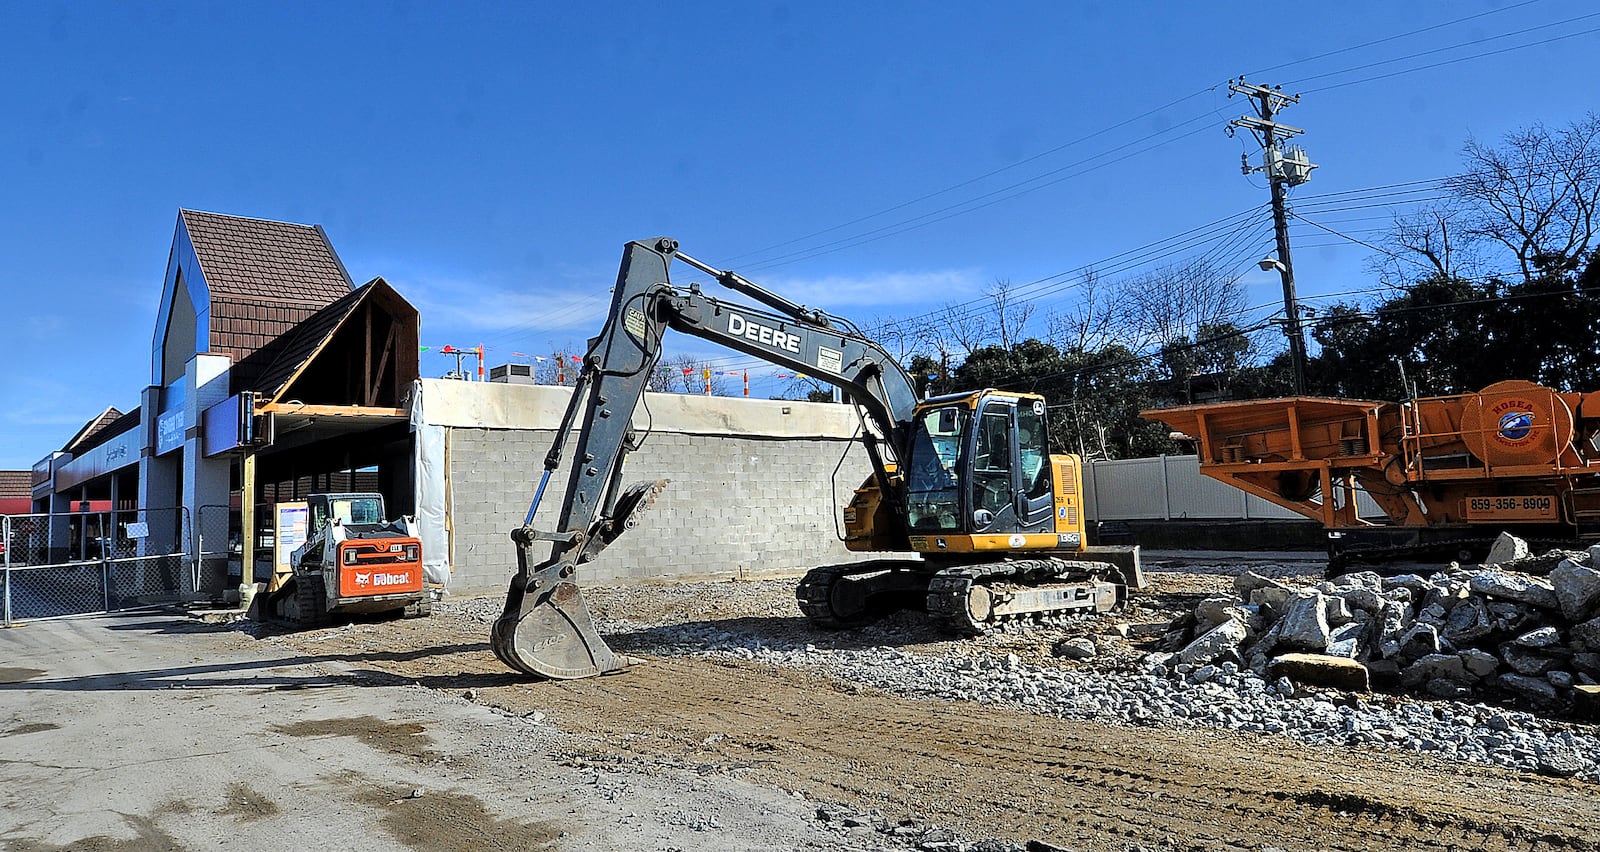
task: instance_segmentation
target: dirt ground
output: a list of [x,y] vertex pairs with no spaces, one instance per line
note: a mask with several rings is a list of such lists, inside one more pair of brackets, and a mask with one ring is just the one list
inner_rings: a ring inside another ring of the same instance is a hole
[[[1181,849],[1228,850],[1590,850],[1600,848],[1600,800],[1593,785],[1387,751],[1311,748],[1280,737],[1072,722],[973,703],[903,699],[804,672],[736,661],[652,657],[621,674],[577,682],[532,683],[505,670],[489,650],[484,618],[457,610],[418,620],[363,624],[260,638],[239,634],[236,642],[282,644],[308,656],[343,659],[346,674],[407,682],[459,694],[503,713],[541,717],[572,735],[569,759],[575,766],[721,775],[883,814],[888,820],[949,827],[969,837],[1043,842],[1072,850]],[[598,615],[650,623],[700,622],[792,634],[810,628],[773,601],[747,606],[748,595],[720,595],[685,595],[671,587],[593,588],[587,596]],[[1228,570],[1207,573],[1157,572],[1134,617],[1155,622],[1229,582]],[[607,637],[617,649],[635,653],[647,628]],[[817,647],[862,641],[848,634],[816,634]],[[1020,639],[1014,648],[993,644],[995,652],[1049,653]],[[946,639],[915,635],[900,645],[906,651]]]

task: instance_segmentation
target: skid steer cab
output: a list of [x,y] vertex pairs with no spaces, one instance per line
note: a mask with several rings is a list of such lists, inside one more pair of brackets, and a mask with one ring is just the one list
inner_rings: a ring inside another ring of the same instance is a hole
[[383,495],[375,493],[334,493],[311,495],[307,500],[309,513],[306,543],[291,555],[292,577],[282,578],[273,599],[279,615],[302,626],[321,626],[333,615],[397,612],[407,616],[429,615],[432,600],[424,581],[421,544],[411,518],[386,520]]

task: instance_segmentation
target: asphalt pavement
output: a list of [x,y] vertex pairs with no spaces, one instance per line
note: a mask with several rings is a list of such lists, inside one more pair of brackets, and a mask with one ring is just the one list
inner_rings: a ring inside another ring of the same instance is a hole
[[[813,806],[775,790],[728,779],[681,779],[668,772],[604,773],[562,760],[573,740],[548,724],[477,704],[461,691],[430,689],[364,669],[360,659],[305,655],[270,637],[258,639],[236,628],[202,624],[174,611],[149,611],[30,622],[0,631],[0,848],[29,852],[74,849],[112,850],[307,849],[329,850],[630,849],[740,849],[758,835],[764,848],[796,848],[816,834]],[[745,838],[708,836],[685,827],[684,810],[698,805],[753,815]]]

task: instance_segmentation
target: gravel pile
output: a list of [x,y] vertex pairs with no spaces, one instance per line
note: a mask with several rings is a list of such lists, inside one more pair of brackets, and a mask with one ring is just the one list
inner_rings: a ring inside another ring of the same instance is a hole
[[[1600,569],[1600,546],[1589,552],[1556,551],[1535,559],[1515,537],[1504,536],[1505,562],[1467,568],[1454,565],[1429,576],[1382,577],[1370,572],[1348,574],[1310,587],[1296,587],[1248,572],[1235,578],[1232,594],[1206,598],[1168,639],[1179,652],[1173,662],[1191,667],[1228,660],[1262,675],[1283,670],[1284,653],[1294,652],[1293,665],[1310,677],[1319,669],[1364,690],[1368,676],[1386,687],[1439,698],[1508,700],[1527,708],[1568,710],[1583,687],[1600,684]],[[1534,560],[1544,563],[1548,577],[1535,576],[1516,569]]]
[[[793,609],[791,581],[703,583],[651,588],[587,590],[601,631],[616,649],[634,654],[732,659],[805,669],[905,697],[974,701],[1070,719],[1136,726],[1199,727],[1288,737],[1311,745],[1387,748],[1590,781],[1600,781],[1600,742],[1593,727],[1556,722],[1527,712],[1456,700],[1412,701],[1392,697],[1313,692],[1285,677],[1270,677],[1234,661],[1186,663],[1167,653],[1133,654],[1119,636],[1082,636],[1082,630],[1040,629],[1035,636],[1042,647],[1073,645],[1090,653],[1079,663],[1044,654],[1016,654],[1014,635],[993,635],[954,642],[933,632],[920,613],[902,613],[860,630],[826,633],[811,630]],[[647,622],[603,617],[602,612],[628,615],[625,597],[664,594],[676,604]],[[488,623],[499,613],[499,602],[483,599],[445,604]],[[737,610],[740,617],[700,616],[702,608]]]

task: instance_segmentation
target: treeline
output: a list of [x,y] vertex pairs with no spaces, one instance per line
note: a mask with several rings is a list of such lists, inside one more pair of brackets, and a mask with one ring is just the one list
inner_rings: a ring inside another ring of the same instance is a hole
[[[1390,212],[1391,225],[1373,247],[1365,296],[1328,304],[1302,318],[1309,339],[1308,394],[1385,400],[1472,391],[1505,378],[1527,379],[1565,390],[1600,390],[1600,264],[1594,240],[1600,192],[1600,118],[1593,115],[1558,130],[1538,125],[1509,134],[1496,145],[1466,142],[1462,174],[1429,184],[1431,201]],[[1073,282],[1073,307],[1037,318],[1030,291],[998,279],[980,302],[955,305],[913,321],[882,319],[870,331],[917,374],[929,378],[932,392],[988,387],[1041,392],[1050,400],[1054,448],[1102,458],[1136,457],[1176,451],[1164,426],[1137,417],[1142,409],[1197,402],[1289,395],[1293,379],[1281,319],[1249,322],[1237,261],[1255,250],[1247,241],[1228,258],[1214,253],[1109,282],[1090,270]]]

